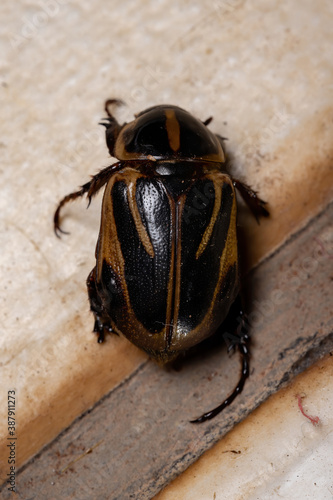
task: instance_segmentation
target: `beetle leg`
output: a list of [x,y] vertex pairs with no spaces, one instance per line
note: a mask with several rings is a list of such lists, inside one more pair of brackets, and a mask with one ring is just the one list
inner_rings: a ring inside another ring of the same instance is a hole
[[207,126],[212,122],[213,118],[211,115],[210,117],[206,119],[206,120],[202,122],[205,126]]
[[109,118],[114,119],[113,115],[111,114],[109,110],[109,106],[113,105],[120,106],[125,105],[124,101],[120,100],[122,99],[118,99],[112,98],[114,99],[107,99],[105,102],[104,108],[106,113],[108,114]]
[[122,100],[118,99],[110,99],[106,100],[104,109],[108,116],[108,118],[105,118],[103,122],[98,123],[106,127],[106,140],[108,149],[111,156],[115,156],[115,152],[114,149],[116,141],[120,131],[125,124],[120,125],[116,119],[109,110],[109,107],[113,105],[119,106],[126,104]]
[[232,179],[234,187],[237,188],[242,197],[249,208],[255,217],[259,224],[259,216],[269,217],[269,213],[265,206],[267,202],[264,201],[258,197],[257,192],[253,190],[247,185],[236,179]]
[[80,190],[69,194],[64,197],[60,202],[58,206],[54,215],[54,230],[57,237],[60,237],[60,233],[68,234],[69,233],[61,229],[60,224],[60,212],[62,208],[67,202],[72,201],[87,194],[88,202],[88,208],[92,197],[106,184],[109,179],[111,175],[122,168],[121,162],[119,162],[103,169],[98,173],[92,177],[91,181],[88,182],[82,186]]
[[222,136],[218,134],[215,134],[215,135],[219,141],[222,147],[223,150],[224,146],[225,148],[224,141],[228,141],[228,138]]
[[240,298],[238,297],[235,302],[235,307],[238,307],[238,317],[234,319],[236,323],[235,333],[233,335],[227,334],[223,336],[228,340],[228,352],[237,346],[242,358],[242,367],[240,379],[233,391],[221,404],[212,410],[205,413],[198,418],[191,421],[191,423],[201,423],[213,418],[233,402],[234,400],[242,391],[246,380],[249,376],[249,356],[250,358],[249,348],[250,338],[246,331],[245,316],[242,310]]
[[93,332],[98,335],[97,343],[103,343],[105,339],[105,334],[114,332],[110,323],[110,319],[103,306],[97,290],[95,278],[95,267],[90,273],[87,279],[87,283],[88,293],[90,304],[90,308],[94,315],[95,320],[94,325]]

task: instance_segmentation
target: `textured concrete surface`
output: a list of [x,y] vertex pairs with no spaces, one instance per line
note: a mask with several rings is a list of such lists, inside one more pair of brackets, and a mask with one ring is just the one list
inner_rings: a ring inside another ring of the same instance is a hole
[[[333,461],[332,457],[333,439],[333,386],[332,382],[333,370],[332,356],[328,355],[300,375],[285,389],[279,391],[271,397],[211,449],[156,497],[156,500],[172,500],[179,498],[186,500],[226,499],[243,498],[250,500],[290,499],[297,500],[312,499],[331,500],[333,488]],[[298,403],[299,395],[302,399],[303,410],[309,416],[317,417],[319,422],[315,425],[301,413]]]

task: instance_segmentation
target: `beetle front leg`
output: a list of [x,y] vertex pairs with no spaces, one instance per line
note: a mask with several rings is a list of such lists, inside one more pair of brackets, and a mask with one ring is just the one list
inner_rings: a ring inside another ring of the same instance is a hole
[[69,194],[64,197],[60,202],[58,206],[54,215],[54,230],[57,237],[61,237],[59,233],[68,234],[67,232],[61,229],[60,224],[60,212],[63,206],[70,201],[74,201],[74,200],[87,194],[88,202],[88,208],[92,197],[106,184],[109,179],[111,175],[122,168],[121,162],[119,162],[103,169],[97,174],[93,176],[91,180],[82,186],[80,190]]
[[237,188],[243,199],[255,217],[258,223],[260,216],[268,217],[270,212],[265,208],[266,202],[259,198],[256,191],[252,190],[249,186],[236,179],[232,179],[234,187]]
[[250,356],[249,349],[250,338],[246,330],[245,315],[243,311],[240,297],[238,296],[232,307],[230,312],[232,316],[232,323],[234,326],[234,334],[228,334],[223,331],[223,335],[228,345],[228,352],[236,347],[238,347],[242,360],[242,366],[241,375],[236,386],[230,395],[217,407],[205,413],[198,418],[190,422],[193,423],[201,423],[213,418],[233,402],[236,397],[242,392],[246,380],[249,376],[249,360]]
[[97,290],[95,277],[96,269],[95,267],[90,273],[87,279],[87,286],[90,305],[90,308],[94,315],[95,321],[93,331],[95,333],[98,335],[98,343],[104,343],[106,333],[112,333],[113,331],[108,314],[106,313]]
[[109,118],[102,119],[105,120],[99,123],[106,127],[106,138],[107,146],[109,150],[111,156],[115,156],[115,152],[114,150],[117,138],[120,132],[124,125],[120,125],[113,115],[109,110],[110,106],[116,105],[117,106],[124,105],[123,101],[119,99],[108,99],[105,103],[105,110]]

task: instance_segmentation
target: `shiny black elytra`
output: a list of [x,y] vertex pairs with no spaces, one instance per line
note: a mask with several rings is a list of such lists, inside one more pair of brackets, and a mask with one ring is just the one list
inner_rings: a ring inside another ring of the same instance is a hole
[[[105,185],[99,236],[96,249],[96,265],[88,276],[87,283],[90,305],[95,318],[94,332],[98,334],[98,342],[103,342],[106,333],[120,333],[160,362],[165,363],[214,334],[221,326],[239,293],[238,253],[236,227],[237,206],[235,192],[236,187],[256,218],[269,215],[264,202],[247,186],[227,173],[222,137],[212,133],[207,127],[211,119],[201,122],[179,107],[168,105],[153,106],[138,114],[132,122],[120,125],[109,111],[109,106],[121,104],[119,100],[106,100],[105,109],[108,116],[102,124],[106,127],[106,141],[110,154],[119,161],[102,170],[79,190],[64,197],[59,204],[54,216],[54,227],[57,235],[64,233],[59,224],[60,210],[68,202],[86,194],[90,204],[92,196]],[[242,371],[240,379],[232,394],[220,405],[192,422],[198,423],[212,418],[229,405],[242,390],[249,373],[249,339],[242,320],[232,336],[232,346],[237,346],[242,357]]]

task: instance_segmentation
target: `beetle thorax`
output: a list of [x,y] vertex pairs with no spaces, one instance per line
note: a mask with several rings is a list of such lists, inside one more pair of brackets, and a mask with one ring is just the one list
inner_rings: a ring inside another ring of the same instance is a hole
[[201,122],[182,109],[175,106],[162,105],[147,109],[138,115],[135,120],[125,125],[121,130],[115,144],[114,153],[115,157],[120,160],[180,160],[191,161],[200,160],[223,163],[225,159],[221,143],[213,133]]

